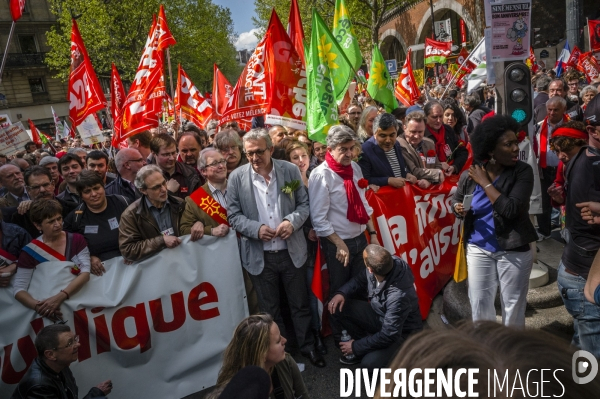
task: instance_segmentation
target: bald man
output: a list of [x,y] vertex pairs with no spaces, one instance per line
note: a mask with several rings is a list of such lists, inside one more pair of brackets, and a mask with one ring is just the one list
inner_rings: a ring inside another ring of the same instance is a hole
[[[331,315],[331,324],[337,324],[339,330],[346,330],[353,339],[339,343],[342,354],[339,362],[348,365],[361,363],[360,367],[372,370],[376,368],[386,367],[391,359],[409,335],[422,330],[422,321],[412,272],[408,264],[402,259],[392,255],[384,248],[370,243],[363,252],[363,258],[367,269],[357,275],[341,287],[328,304]],[[368,294],[369,302],[350,298],[363,297]]]

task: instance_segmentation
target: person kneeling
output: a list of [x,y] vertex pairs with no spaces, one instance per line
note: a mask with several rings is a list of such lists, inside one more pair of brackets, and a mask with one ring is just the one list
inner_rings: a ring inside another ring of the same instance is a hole
[[[354,364],[361,363],[361,367],[371,369],[385,367],[409,335],[422,330],[422,321],[412,272],[408,264],[400,258],[393,256],[384,248],[370,243],[363,252],[363,256],[367,270],[359,274],[342,286],[329,303],[332,324],[338,324],[339,328],[347,330],[354,339],[339,344],[343,354],[339,361],[344,364]],[[356,295],[363,295],[367,290],[369,302],[352,299]]]
[[[78,388],[74,377],[69,367],[70,364],[77,360],[79,346],[79,336],[73,334],[69,326],[62,324],[52,324],[43,328],[35,339],[35,346],[38,353],[38,357],[33,362],[13,393],[10,399],[41,398],[78,398]],[[93,398],[103,398],[112,391],[112,380],[106,380],[90,390],[84,399]]]

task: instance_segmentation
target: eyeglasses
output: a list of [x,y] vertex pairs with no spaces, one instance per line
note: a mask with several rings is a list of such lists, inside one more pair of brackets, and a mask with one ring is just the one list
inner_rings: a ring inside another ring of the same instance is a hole
[[263,150],[248,151],[244,151],[244,154],[249,158],[253,158],[256,154],[256,156],[260,157],[268,150],[266,149],[261,149]]
[[359,111],[355,112],[349,112],[348,115],[359,115],[362,113]]
[[72,339],[70,339],[66,345],[67,346],[53,348],[53,350],[58,350],[67,349],[73,346],[74,344],[79,342],[79,335],[75,335]]
[[220,161],[216,161],[210,164],[206,165],[207,169],[209,167],[216,168],[221,165],[225,166],[224,165],[228,162],[224,159]]
[[167,185],[167,181],[165,180],[163,180],[163,182],[159,184],[152,187],[148,187],[147,190],[157,191],[161,189],[162,187],[166,187]]
[[37,191],[41,189],[39,188],[44,188],[44,190],[48,190],[51,186],[54,186],[54,183],[50,182],[39,185],[33,186],[28,186],[28,191]]
[[240,148],[237,146],[227,146],[229,147],[224,147],[220,148],[220,152],[225,153],[233,152],[234,151],[238,148]]

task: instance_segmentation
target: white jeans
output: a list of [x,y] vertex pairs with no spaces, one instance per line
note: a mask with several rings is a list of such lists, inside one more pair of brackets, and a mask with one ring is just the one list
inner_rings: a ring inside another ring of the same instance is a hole
[[502,323],[507,326],[520,327],[525,327],[525,313],[529,280],[533,262],[533,255],[531,250],[526,252],[502,251],[492,253],[469,243],[467,249],[468,281],[468,293],[471,305],[473,321],[484,320],[496,321],[496,313],[494,303],[498,286],[500,284],[500,295],[502,311]]

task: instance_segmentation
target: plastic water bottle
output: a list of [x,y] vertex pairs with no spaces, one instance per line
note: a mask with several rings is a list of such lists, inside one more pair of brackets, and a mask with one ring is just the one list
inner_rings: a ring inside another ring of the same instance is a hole
[[[341,338],[341,342],[347,342],[351,340],[352,339],[350,335],[348,334],[346,330],[343,330],[342,333]],[[353,354],[349,354],[351,355],[345,355],[346,359],[350,360],[355,358],[355,355]]]

